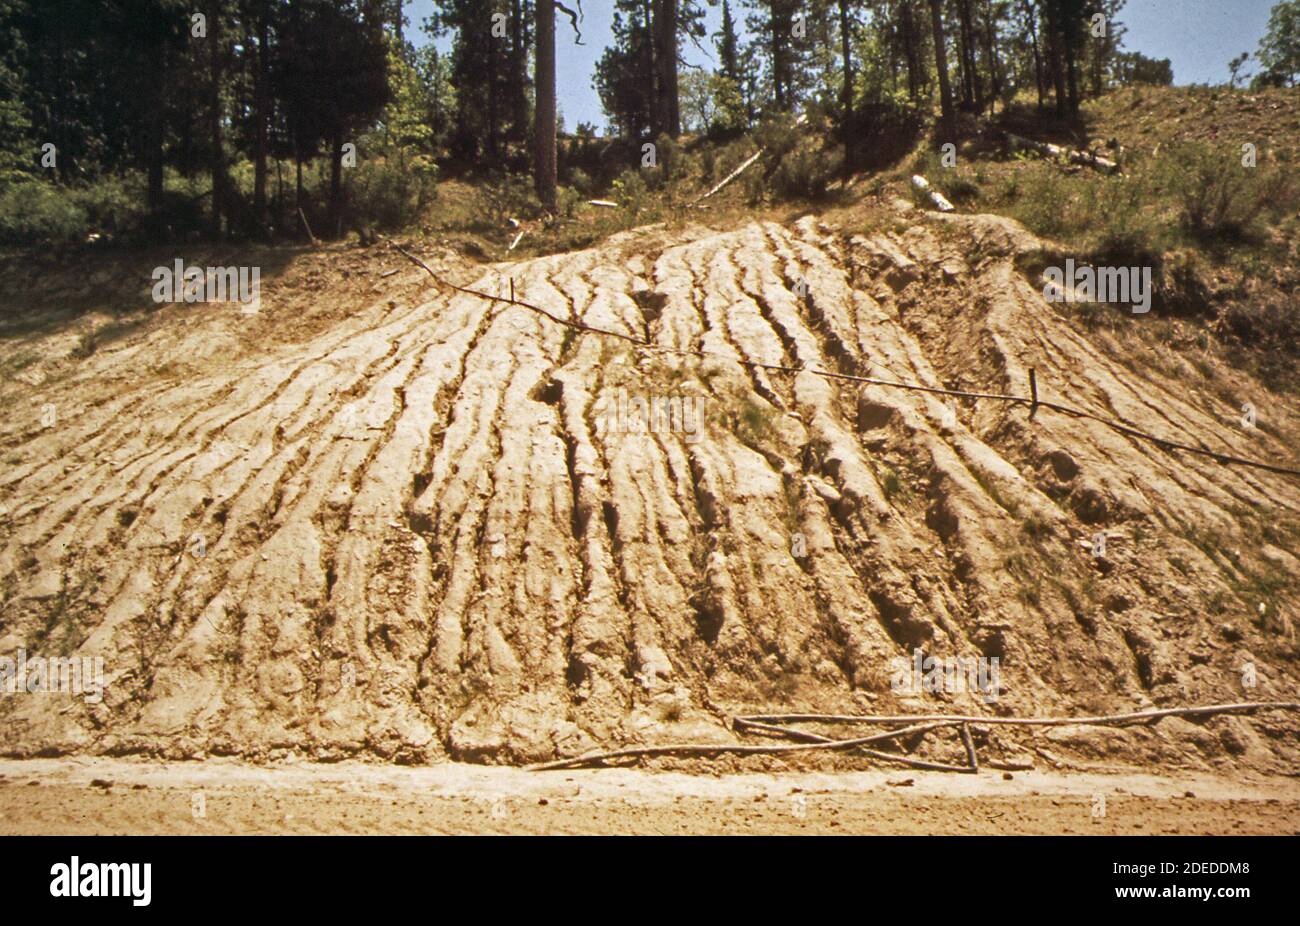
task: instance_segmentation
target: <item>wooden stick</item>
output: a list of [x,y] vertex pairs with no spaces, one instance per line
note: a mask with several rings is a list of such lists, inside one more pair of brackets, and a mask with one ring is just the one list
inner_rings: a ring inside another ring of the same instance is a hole
[[[853,752],[879,759],[896,762],[914,768],[930,770],[957,772],[970,772],[978,769],[967,766],[957,766],[926,761],[891,753],[882,752],[859,746]],[[768,731],[794,739],[810,742],[831,743],[831,739],[811,732],[750,721],[741,721],[737,718],[737,723],[749,728]]]
[[692,208],[719,192],[757,161],[764,152],[765,148],[761,148],[724,179],[707,192],[688,205]]
[[871,736],[837,741],[813,742],[785,745],[760,746],[737,744],[674,744],[658,746],[634,747],[591,754],[534,765],[528,768],[535,771],[575,768],[592,763],[621,758],[667,755],[713,755],[727,753],[746,755],[751,754],[773,754],[830,749],[849,749],[865,744],[925,731],[953,724],[945,722],[922,724]]
[[1034,769],[1034,765],[1031,760],[1011,761],[989,760],[984,763],[989,768],[1004,771],[1026,771]]
[[1300,710],[1300,702],[1243,702],[1198,707],[1152,710],[1120,714],[1077,717],[1053,717],[1031,718],[956,715],[846,715],[808,714],[745,715],[736,717],[736,721],[774,724],[795,723],[858,724],[866,725],[890,723],[916,724],[943,720],[981,724],[1056,726],[1071,725],[1105,725],[1130,723],[1158,719],[1169,716],[1207,716],[1224,713],[1263,710]]
[[[719,192],[755,163],[767,148],[761,148],[729,175],[707,192],[690,203],[686,208],[694,208],[700,203]],[[795,123],[796,127],[804,125],[807,120],[807,114],[801,114]]]
[[960,732],[966,751],[971,773],[977,773],[979,769],[979,765],[977,755],[971,734],[967,723],[960,724]]
[[413,255],[394,241],[385,237],[386,241],[399,252],[427,272],[438,285],[465,294],[496,302],[522,307],[539,314],[552,321],[575,329],[591,333],[619,338],[643,347],[647,345],[640,339],[630,335],[591,327],[582,323],[554,316],[539,307],[520,300],[493,295],[454,284],[440,277],[421,260]]
[[298,209],[298,213],[313,245],[318,245],[318,242],[313,233],[310,225],[301,206]]

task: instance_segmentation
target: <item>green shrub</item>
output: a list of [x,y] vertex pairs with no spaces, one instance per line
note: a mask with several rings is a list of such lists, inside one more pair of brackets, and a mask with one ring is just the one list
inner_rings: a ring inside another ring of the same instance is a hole
[[1035,165],[1025,168],[1026,175],[1019,187],[1019,196],[1013,212],[1014,216],[1036,233],[1051,236],[1059,236],[1078,229],[1087,219],[1081,221],[1079,205],[1082,201],[1078,194],[1077,181],[1051,166]]
[[487,228],[498,229],[506,225],[509,218],[522,219],[535,217],[540,214],[540,204],[537,200],[530,179],[522,175],[513,174],[500,176],[493,180],[485,183],[481,186],[482,208],[479,219]]
[[777,197],[783,199],[798,198],[814,200],[824,198],[834,173],[834,167],[824,153],[809,146],[801,146],[783,156],[772,175],[771,188]]
[[1161,186],[1173,196],[1178,206],[1182,225],[1193,236],[1205,240],[1242,237],[1250,233],[1262,215],[1271,212],[1280,213],[1294,203],[1296,191],[1290,174],[1280,166],[1244,167],[1237,151],[1220,149],[1201,143],[1187,143],[1171,146],[1159,159],[1155,174]]
[[437,196],[437,167],[429,157],[417,156],[402,163],[397,159],[365,159],[355,168],[350,193],[351,210],[360,225],[396,230],[415,223]]
[[117,237],[133,234],[139,227],[143,215],[144,191],[140,183],[111,177],[107,177],[83,186],[59,186],[40,180],[23,181],[0,189],[0,243],[12,245],[65,244],[84,242],[93,233]]
[[641,169],[627,169],[613,182],[612,191],[615,200],[627,210],[628,214],[634,218],[644,209],[649,191]]

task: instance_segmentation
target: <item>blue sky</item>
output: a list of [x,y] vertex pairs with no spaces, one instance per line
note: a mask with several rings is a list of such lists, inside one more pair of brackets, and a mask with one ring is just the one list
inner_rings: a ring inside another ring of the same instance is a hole
[[[1177,84],[1227,82],[1229,60],[1244,51],[1254,54],[1266,28],[1269,13],[1276,0],[1129,0],[1119,19],[1128,27],[1124,46],[1156,58],[1171,59]],[[584,46],[576,46],[566,19],[560,15],[557,25],[557,78],[561,111],[570,130],[583,120],[603,127],[606,121],[592,83],[595,65],[610,37],[613,0],[584,0]],[[419,27],[432,10],[433,0],[411,0],[406,5],[409,38],[420,44],[428,40]],[[713,60],[689,43],[683,51],[688,62],[709,67]],[[717,9],[710,9],[709,32],[716,31],[720,18]],[[1253,60],[1245,67],[1248,74],[1258,69]],[[704,40],[704,48],[712,55],[712,43]]]

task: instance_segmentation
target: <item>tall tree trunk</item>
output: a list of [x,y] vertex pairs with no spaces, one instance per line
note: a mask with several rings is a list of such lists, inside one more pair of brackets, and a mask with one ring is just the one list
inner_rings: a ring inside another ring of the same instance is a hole
[[1066,39],[1066,65],[1069,107],[1070,115],[1077,115],[1080,103],[1078,73],[1078,65],[1076,48]]
[[222,69],[220,6],[216,0],[210,0],[208,7],[208,32],[210,72],[209,101],[209,127],[211,138],[211,159],[212,197],[211,228],[214,236],[221,237],[223,230],[223,219],[227,202],[221,99]]
[[664,130],[664,119],[660,107],[658,54],[656,38],[654,0],[643,0],[642,11],[645,32],[643,72],[642,76],[646,82],[646,116],[652,139]]
[[256,62],[254,66],[254,116],[255,120],[254,157],[254,181],[253,208],[255,221],[264,230],[268,230],[267,191],[268,170],[267,165],[269,105],[269,11],[263,3],[258,10],[259,15]]
[[985,104],[984,83],[979,70],[979,40],[973,5],[975,0],[959,0],[962,31],[964,35],[963,46],[966,61],[965,68],[970,77],[970,102],[978,112],[983,112]]
[[148,119],[147,158],[147,205],[151,235],[158,237],[162,231],[162,203],[164,191],[164,122],[165,90],[167,83],[167,50],[164,46],[156,49],[152,69],[151,104]]
[[1023,0],[1023,4],[1032,47],[1035,78],[1039,110],[1045,107],[1046,87],[1043,58],[1038,30],[1036,25],[1037,11],[1029,0]]
[[553,213],[557,209],[556,69],[554,0],[536,0],[535,68],[536,96],[534,171],[536,192],[544,207]]
[[658,110],[662,124],[660,129],[674,139],[681,134],[680,104],[678,78],[678,0],[659,0],[654,31],[658,77]]
[[852,123],[854,75],[853,73],[851,19],[849,9],[849,0],[839,0],[838,4],[840,24],[843,79],[841,93],[842,118],[847,140],[847,132]]
[[956,9],[958,16],[958,22],[956,50],[958,58],[962,100],[962,105],[968,108],[973,105],[975,98],[975,84],[976,76],[971,62],[970,33],[970,17],[969,0],[956,0]]
[[487,81],[488,125],[487,138],[488,154],[494,162],[498,159],[499,149],[499,110],[500,76],[497,70],[498,61],[497,46],[498,38],[489,31],[488,48],[488,73],[482,76]]
[[523,4],[522,0],[512,0],[510,74],[510,91],[512,107],[512,119],[511,138],[521,140],[527,137],[528,125],[526,74],[526,59],[527,51],[524,39],[525,32]]
[[1068,104],[1065,71],[1063,57],[1063,40],[1058,23],[1050,20],[1045,23],[1047,51],[1055,94],[1056,114],[1063,119],[1068,113]]
[[945,131],[952,139],[956,131],[955,105],[949,75],[941,6],[943,0],[929,0],[934,38],[936,67],[940,89],[942,119]]
[[916,100],[920,94],[921,80],[921,66],[919,56],[915,22],[912,7],[912,0],[900,0],[899,7],[900,22],[903,34],[904,52],[906,60],[909,99]]
[[331,138],[331,166],[330,199],[328,227],[324,233],[325,237],[341,235],[342,225],[342,180],[343,134],[337,130]]
[[997,7],[990,1],[986,6],[985,31],[985,39],[986,55],[989,67],[991,82],[991,91],[989,105],[990,114],[994,111],[998,99],[1002,97],[1003,83],[1001,69],[997,48]]
[[789,65],[789,45],[791,38],[792,18],[784,0],[769,0],[770,10],[770,19],[773,91],[774,98],[777,108],[783,111],[787,108]]

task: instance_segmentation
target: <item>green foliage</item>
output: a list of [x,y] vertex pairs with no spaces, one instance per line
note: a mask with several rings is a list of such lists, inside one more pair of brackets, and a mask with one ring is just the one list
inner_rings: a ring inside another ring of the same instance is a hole
[[540,215],[540,205],[537,200],[531,183],[527,177],[513,174],[498,175],[481,187],[482,206],[481,219],[486,228],[503,229],[511,218],[522,220]]
[[349,194],[350,207],[353,217],[362,226],[397,230],[415,223],[437,196],[437,166],[431,157],[423,154],[409,155],[402,152],[398,157],[363,158],[352,173]]
[[771,188],[779,198],[815,200],[824,198],[837,166],[824,150],[808,145],[803,145],[787,153],[771,176]]
[[84,242],[91,233],[128,235],[136,230],[143,218],[143,185],[139,178],[106,177],[88,184],[77,186],[58,186],[42,180],[26,180],[0,187],[0,243],[9,245],[72,244]]
[[654,54],[651,23],[640,0],[616,0],[612,28],[614,40],[597,63],[594,84],[599,94],[603,109],[623,136],[629,138],[644,138],[651,133],[654,121],[654,76],[647,73]]
[[[454,154],[468,161],[486,156],[494,167],[501,165],[506,139],[521,140],[528,134],[530,114],[528,95],[531,83],[526,65],[532,46],[531,1],[518,5],[522,22],[516,22],[514,5],[508,0],[441,0],[434,7],[426,28],[433,37],[454,36],[448,72],[451,84],[455,87],[453,130],[450,141]],[[493,35],[494,15],[505,16],[506,36]]]
[[1121,53],[1116,56],[1115,73],[1116,82],[1120,86],[1148,85],[1159,86],[1172,86],[1174,76],[1170,59],[1152,59],[1138,52],[1131,53]]
[[29,141],[30,121],[21,102],[22,83],[12,59],[15,45],[21,39],[17,29],[6,23],[16,7],[16,0],[0,0],[0,48],[8,50],[8,54],[0,53],[0,185],[17,181],[30,172],[35,164],[34,147]]
[[612,192],[616,201],[624,207],[630,217],[634,219],[642,212],[646,205],[649,190],[640,170],[628,169],[615,180],[612,186]]
[[1271,12],[1266,34],[1261,41],[1257,56],[1264,67],[1265,82],[1274,84],[1295,86],[1300,80],[1300,0],[1279,0]]
[[740,86],[737,82],[719,73],[692,71],[683,76],[680,83],[681,101],[684,131],[711,136],[730,134],[744,129],[747,124],[747,114]]
[[1237,152],[1198,143],[1183,143],[1172,147],[1158,159],[1155,175],[1157,182],[1176,199],[1183,228],[1198,239],[1240,238],[1250,232],[1264,213],[1285,211],[1295,198],[1295,184],[1288,172],[1279,166],[1244,167]]

